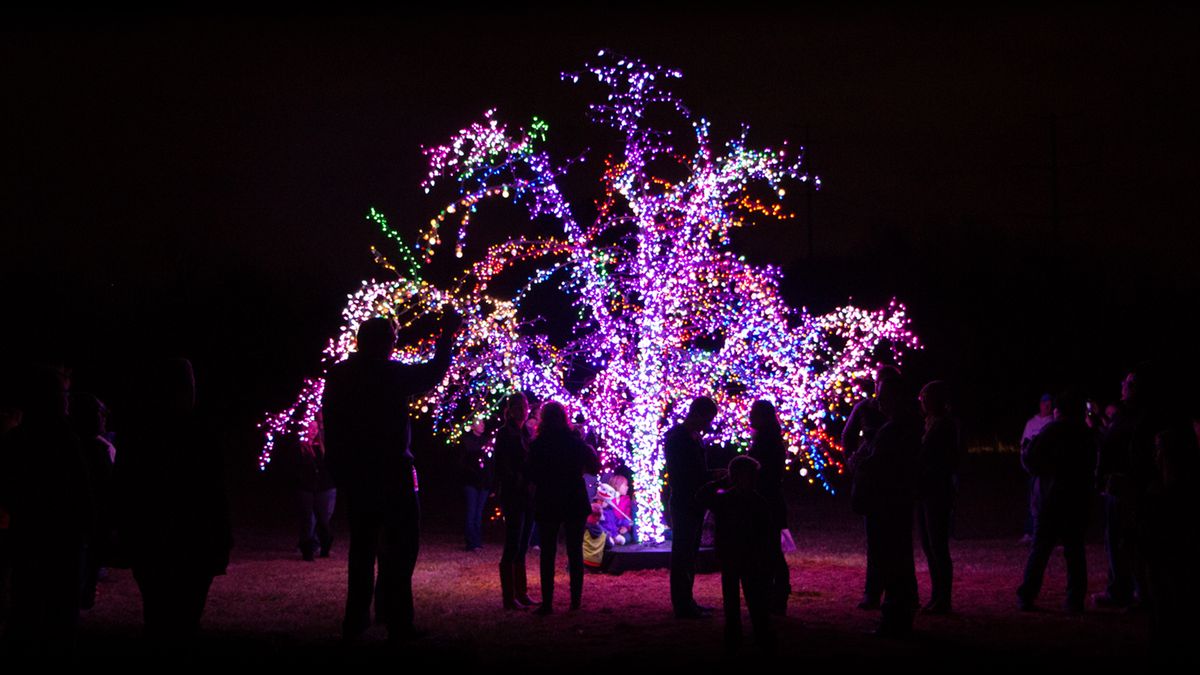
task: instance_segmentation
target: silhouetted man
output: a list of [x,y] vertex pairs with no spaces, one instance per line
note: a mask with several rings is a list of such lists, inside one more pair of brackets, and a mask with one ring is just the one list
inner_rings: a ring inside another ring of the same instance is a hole
[[419,510],[410,441],[409,398],[437,385],[449,366],[451,339],[461,320],[455,314],[444,315],[433,361],[418,365],[406,365],[389,360],[397,339],[390,319],[377,318],[362,322],[357,335],[357,352],[329,370],[324,395],[326,460],[339,494],[344,496],[350,524],[347,603],[343,627],[343,638],[354,639],[369,627],[375,561],[378,556],[380,577],[384,581],[381,599],[390,640],[413,636],[412,578],[419,547]]
[[1022,463],[1035,478],[1034,507],[1035,520],[1033,544],[1026,565],[1023,582],[1018,590],[1019,607],[1025,611],[1032,610],[1042,585],[1045,568],[1056,545],[1061,542],[1067,569],[1067,611],[1074,613],[1083,612],[1087,584],[1085,551],[1084,547],[1096,455],[1095,435],[1085,422],[1084,398],[1078,394],[1067,393],[1055,398],[1055,420],[1045,426],[1022,453]]
[[696,558],[699,550],[704,510],[696,498],[697,492],[708,480],[701,435],[708,430],[718,412],[715,402],[707,397],[698,397],[692,402],[685,420],[668,431],[665,437],[665,455],[670,487],[670,508],[672,531],[672,545],[670,563],[670,586],[672,607],[677,618],[699,618],[707,613],[696,603],[693,596]]
[[[842,444],[847,463],[853,465],[856,461],[855,456],[861,446],[870,442],[879,429],[887,422],[887,418],[880,410],[877,398],[869,397],[855,404],[843,429]],[[863,597],[858,605],[859,609],[868,610],[879,609],[883,588],[878,568],[878,552],[873,551],[868,537],[866,572]],[[877,395],[884,382],[890,379],[900,378],[901,373],[897,367],[885,364],[877,369],[874,376],[874,390]]]

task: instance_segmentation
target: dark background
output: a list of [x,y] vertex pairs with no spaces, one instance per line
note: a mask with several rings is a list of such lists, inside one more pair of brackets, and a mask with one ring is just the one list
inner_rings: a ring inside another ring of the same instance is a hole
[[[5,306],[1,347],[6,361],[45,360],[73,367],[75,387],[118,398],[129,365],[151,353],[184,354],[195,361],[202,399],[231,443],[230,462],[255,465],[254,423],[289,400],[338,326],[345,294],[379,272],[368,247],[390,245],[363,216],[373,205],[410,237],[446,200],[422,194],[423,145],[436,145],[492,107],[515,127],[536,114],[550,122],[550,150],[561,159],[590,149],[590,159],[618,149],[612,133],[586,122],[584,109],[599,91],[558,81],[603,47],[684,70],[677,89],[695,111],[714,121],[718,141],[749,122],[753,146],[803,145],[824,189],[810,197],[796,185],[788,197],[796,219],[741,233],[736,244],[750,259],[783,267],[788,300],[821,312],[852,299],[871,307],[895,297],[906,303],[926,349],[910,359],[916,378],[949,378],[958,390],[958,408],[978,443],[1015,442],[1040,393],[1078,382],[1102,400],[1115,399],[1124,369],[1148,357],[1170,365],[1184,384],[1191,380],[1197,298],[1197,11],[1175,6],[952,9],[931,6],[898,11],[870,5],[729,14],[627,10],[575,15],[528,11],[471,15],[373,15],[309,18],[58,15],[10,15],[0,29],[0,74],[3,84],[0,280]],[[523,227],[511,213],[473,220],[479,242]],[[598,194],[587,165],[568,184],[569,198],[583,210]]]

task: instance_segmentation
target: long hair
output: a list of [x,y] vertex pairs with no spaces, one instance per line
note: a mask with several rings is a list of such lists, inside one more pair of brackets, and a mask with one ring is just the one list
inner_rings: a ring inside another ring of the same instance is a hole
[[760,399],[753,403],[750,410],[751,424],[762,438],[782,438],[782,432],[775,406],[769,401]]
[[569,431],[571,428],[568,421],[568,416],[565,408],[561,403],[552,400],[547,402],[541,407],[538,428],[538,436],[555,433]]

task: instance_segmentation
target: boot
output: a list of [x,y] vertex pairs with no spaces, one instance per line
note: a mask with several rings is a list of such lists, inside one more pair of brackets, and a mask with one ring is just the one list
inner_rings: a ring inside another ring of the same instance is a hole
[[502,602],[504,609],[517,609],[521,608],[514,596],[514,583],[512,565],[505,563],[501,563],[499,569],[501,584],[502,598]]
[[526,565],[523,563],[513,565],[512,573],[514,596],[516,602],[527,607],[537,604],[528,594]]

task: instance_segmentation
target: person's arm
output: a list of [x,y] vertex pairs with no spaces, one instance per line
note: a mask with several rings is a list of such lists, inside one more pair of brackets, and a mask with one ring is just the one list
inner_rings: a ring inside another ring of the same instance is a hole
[[403,384],[405,397],[423,393],[435,387],[444,377],[450,365],[454,335],[463,321],[458,314],[452,312],[442,316],[441,334],[437,338],[434,357],[431,361],[405,367]]
[[584,460],[584,469],[586,473],[595,474],[600,474],[601,467],[598,455],[592,447],[584,442],[580,441],[581,452]]
[[714,510],[717,506],[719,492],[728,485],[728,479],[717,479],[704,484],[695,494],[695,500],[698,505],[710,510]]

